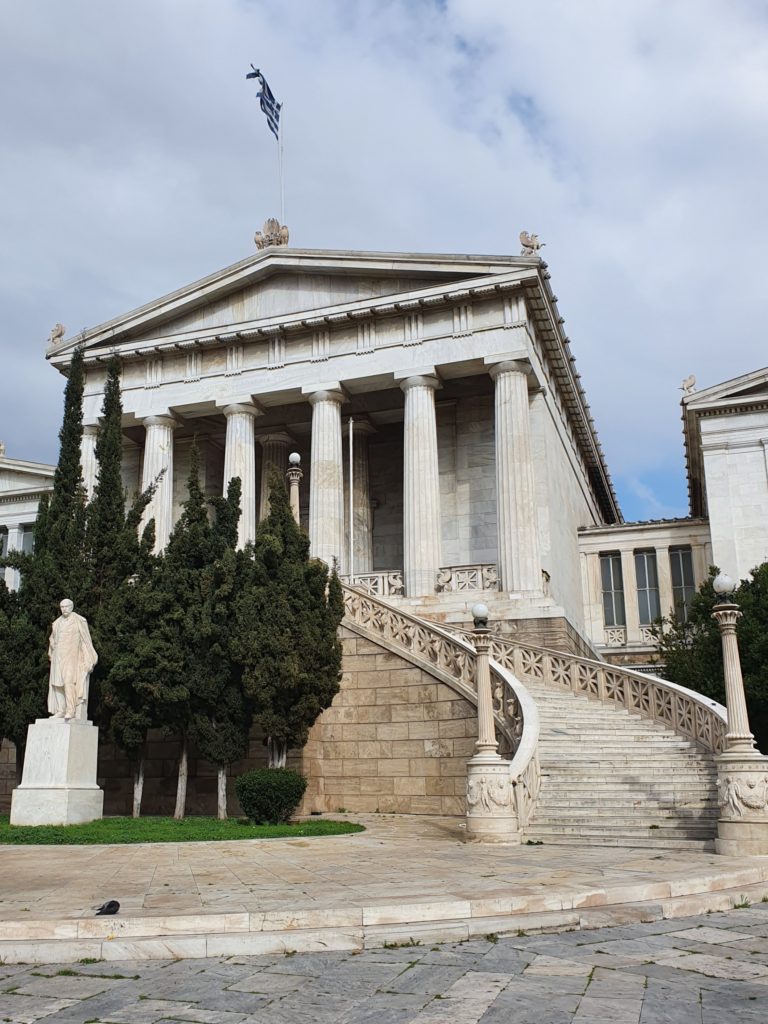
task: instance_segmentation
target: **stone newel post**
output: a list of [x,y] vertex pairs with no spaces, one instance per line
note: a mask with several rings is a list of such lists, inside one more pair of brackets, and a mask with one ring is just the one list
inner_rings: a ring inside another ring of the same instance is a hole
[[468,841],[520,843],[521,839],[508,763],[499,755],[494,723],[489,654],[491,635],[487,625],[488,611],[485,605],[477,604],[472,609],[474,621],[474,642],[476,653],[476,670],[478,733],[476,752],[467,765],[467,802],[466,837]]
[[292,512],[297,525],[300,525],[300,501],[299,488],[300,482],[303,477],[303,472],[300,467],[301,456],[298,452],[294,452],[288,455],[289,467],[286,473],[289,485],[289,499]]
[[733,856],[747,856],[768,855],[768,760],[755,749],[754,737],[750,730],[739,655],[736,628],[741,613],[736,604],[727,600],[736,587],[726,574],[720,574],[713,582],[714,589],[722,599],[714,607],[712,615],[719,627],[722,642],[728,725],[723,752],[716,759],[718,775],[718,799],[720,810],[716,848],[718,853]]

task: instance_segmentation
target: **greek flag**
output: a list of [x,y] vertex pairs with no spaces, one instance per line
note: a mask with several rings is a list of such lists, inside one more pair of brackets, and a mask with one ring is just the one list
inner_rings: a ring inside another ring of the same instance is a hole
[[279,141],[279,127],[281,104],[277,102],[265,78],[260,70],[251,65],[253,70],[245,76],[248,79],[256,79],[261,87],[257,95],[260,101],[260,106],[266,117],[269,128]]

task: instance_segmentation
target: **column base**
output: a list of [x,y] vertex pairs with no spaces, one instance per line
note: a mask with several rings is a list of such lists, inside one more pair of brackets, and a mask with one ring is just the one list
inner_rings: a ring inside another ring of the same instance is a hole
[[497,754],[476,754],[467,764],[467,808],[465,842],[521,844],[521,837],[515,803],[514,789],[509,774],[509,764]]
[[728,751],[715,758],[718,775],[718,800],[720,808],[715,849],[718,854],[735,857],[768,856],[768,758],[758,753],[745,753]]
[[63,719],[50,718],[38,720],[29,726],[21,786],[13,790],[10,820],[11,825],[63,825],[88,822],[103,817],[103,792],[97,785],[98,730],[92,723],[75,720],[67,722]]

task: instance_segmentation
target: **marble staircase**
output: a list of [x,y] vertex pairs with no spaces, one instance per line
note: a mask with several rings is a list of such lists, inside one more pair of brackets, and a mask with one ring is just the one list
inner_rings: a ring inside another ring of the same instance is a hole
[[717,817],[716,776],[711,754],[657,722],[643,719],[623,709],[568,692],[558,692],[545,683],[526,683],[540,713],[539,755],[541,770],[541,791],[533,819],[526,832],[526,840],[556,844],[591,844],[713,851]]

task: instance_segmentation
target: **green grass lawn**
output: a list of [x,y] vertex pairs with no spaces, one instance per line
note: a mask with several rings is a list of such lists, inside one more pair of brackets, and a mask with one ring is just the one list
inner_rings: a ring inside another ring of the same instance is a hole
[[179,821],[166,817],[144,817],[137,819],[126,817],[109,817],[88,823],[65,826],[10,826],[8,816],[0,816],[0,844],[33,845],[133,844],[148,842],[173,842],[220,841],[343,835],[363,831],[363,826],[349,822],[315,819],[294,823],[274,825],[254,825],[243,819],[230,819],[223,821],[207,817],[190,817]]

